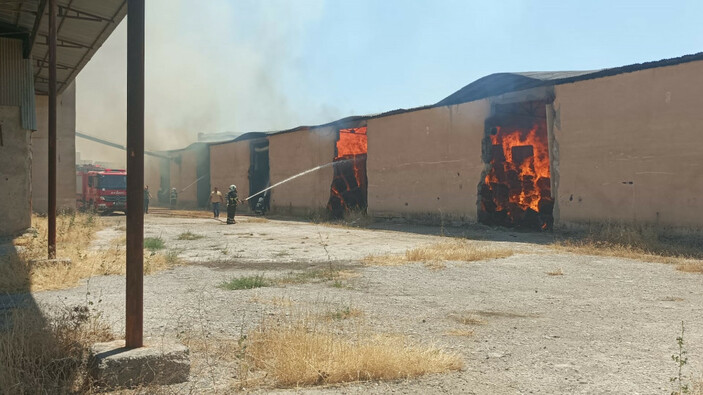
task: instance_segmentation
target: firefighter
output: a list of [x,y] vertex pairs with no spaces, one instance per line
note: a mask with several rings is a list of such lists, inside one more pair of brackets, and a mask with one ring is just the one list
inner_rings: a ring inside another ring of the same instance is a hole
[[175,209],[177,202],[177,196],[178,194],[176,188],[172,188],[171,192],[170,193],[170,207],[171,209]]
[[263,196],[259,197],[259,198],[255,207],[255,213],[259,215],[264,215],[265,213],[265,200]]
[[237,189],[235,185],[231,185],[229,188],[229,191],[227,195],[227,224],[234,224],[236,223],[235,219],[235,215],[237,206],[240,201],[238,198]]
[[148,185],[146,185],[144,191],[144,213],[147,214],[148,214],[150,200],[151,198],[151,196]]

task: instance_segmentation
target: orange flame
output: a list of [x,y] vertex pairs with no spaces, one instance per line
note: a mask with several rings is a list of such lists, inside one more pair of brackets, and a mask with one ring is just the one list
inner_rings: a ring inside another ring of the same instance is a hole
[[[496,127],[496,133],[490,136],[493,147],[493,155],[491,159],[492,168],[485,178],[485,183],[492,191],[497,183],[507,185],[509,192],[508,201],[518,206],[523,210],[531,209],[539,213],[539,202],[543,197],[550,198],[550,190],[549,186],[550,170],[548,144],[546,131],[541,128],[539,124],[535,124],[528,130],[500,127]],[[509,207],[504,207],[498,199],[494,199],[498,210],[505,210]]]

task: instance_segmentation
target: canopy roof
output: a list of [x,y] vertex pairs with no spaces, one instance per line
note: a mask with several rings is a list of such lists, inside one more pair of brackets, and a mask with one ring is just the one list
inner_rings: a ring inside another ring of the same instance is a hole
[[[114,30],[127,13],[126,0],[57,0],[57,89],[60,94],[72,81]],[[31,58],[34,75],[35,94],[48,94],[48,7],[48,0],[0,0],[0,37],[23,39],[23,54],[25,58]]]

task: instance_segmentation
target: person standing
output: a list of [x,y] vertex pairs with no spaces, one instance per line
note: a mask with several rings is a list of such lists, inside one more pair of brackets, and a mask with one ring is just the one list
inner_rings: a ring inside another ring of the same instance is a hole
[[172,188],[171,192],[170,193],[170,207],[171,209],[175,209],[177,202],[177,196],[178,194],[176,188]]
[[146,185],[144,189],[144,213],[147,214],[148,214],[149,206],[149,204],[151,197],[148,184]]
[[236,209],[239,202],[236,186],[232,184],[229,188],[229,191],[227,195],[227,224],[236,224],[235,217]]
[[211,202],[214,218],[219,218],[220,212],[220,204],[225,202],[223,196],[216,186],[212,192],[211,191],[210,198],[210,204]]

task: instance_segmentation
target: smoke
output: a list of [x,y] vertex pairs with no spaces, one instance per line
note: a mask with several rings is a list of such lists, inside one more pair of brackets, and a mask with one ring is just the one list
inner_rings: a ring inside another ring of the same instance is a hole
[[[306,97],[300,62],[306,35],[310,28],[322,15],[324,4],[322,0],[298,2],[281,1],[173,0],[155,0],[146,3],[146,53],[145,144],[147,150],[165,150],[182,148],[197,140],[197,134],[230,131],[238,132],[280,130],[304,124],[327,122],[342,117],[341,112],[332,106]],[[126,19],[118,27],[77,78],[77,130],[123,144],[126,138]],[[83,159],[106,160],[124,164],[125,153],[79,139],[76,146]]]

